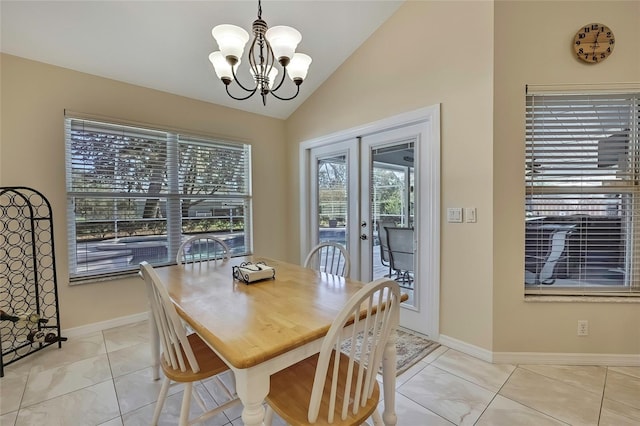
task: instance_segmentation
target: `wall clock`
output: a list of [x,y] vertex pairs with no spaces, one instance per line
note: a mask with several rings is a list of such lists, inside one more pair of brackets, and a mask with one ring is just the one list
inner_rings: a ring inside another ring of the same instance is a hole
[[588,63],[598,63],[606,59],[613,51],[615,43],[614,35],[610,28],[602,24],[596,23],[592,23],[584,26],[575,34],[573,47],[578,58]]

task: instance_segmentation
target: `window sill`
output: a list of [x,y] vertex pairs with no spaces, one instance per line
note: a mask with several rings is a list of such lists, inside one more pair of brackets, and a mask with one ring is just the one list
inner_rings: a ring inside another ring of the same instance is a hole
[[81,277],[77,277],[69,280],[69,285],[72,286],[86,284],[91,284],[130,278],[138,276],[138,270],[130,270],[128,271],[123,271],[110,274],[106,275],[96,275]]
[[628,296],[593,296],[557,295],[525,295],[524,300],[526,302],[538,303],[542,302],[563,303],[640,303],[640,293]]

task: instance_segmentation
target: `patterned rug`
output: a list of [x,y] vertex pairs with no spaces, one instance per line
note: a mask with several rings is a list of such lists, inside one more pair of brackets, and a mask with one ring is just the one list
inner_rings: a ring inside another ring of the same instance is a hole
[[[396,344],[397,355],[396,366],[396,375],[400,375],[405,371],[425,357],[441,345],[436,342],[434,342],[417,335],[401,329],[397,329],[398,338]],[[359,354],[359,346],[361,345],[362,337],[358,335],[358,341],[356,344],[356,353]],[[350,341],[345,341],[342,346],[344,350],[348,350],[350,346]],[[381,368],[379,372],[381,373]]]

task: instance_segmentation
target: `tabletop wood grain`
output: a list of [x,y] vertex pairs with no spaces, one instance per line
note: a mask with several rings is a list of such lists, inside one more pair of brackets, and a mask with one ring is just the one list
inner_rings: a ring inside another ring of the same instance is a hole
[[[258,256],[235,257],[218,263],[160,267],[155,269],[167,288],[181,317],[232,365],[237,368],[248,368],[296,348],[324,336],[340,310],[352,295],[362,287],[362,282],[320,272],[277,260]],[[232,267],[246,261],[254,262],[263,261],[277,270],[275,279],[248,284],[232,279]]]

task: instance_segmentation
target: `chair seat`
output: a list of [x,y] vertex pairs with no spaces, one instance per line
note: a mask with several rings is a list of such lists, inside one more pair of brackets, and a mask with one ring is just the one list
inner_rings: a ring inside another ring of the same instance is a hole
[[[327,418],[328,404],[325,397],[329,395],[331,383],[330,378],[325,382],[324,393],[320,405],[320,413],[315,423],[308,423],[308,410],[311,397],[311,393],[319,355],[317,354],[271,376],[270,391],[266,399],[269,405],[287,422],[292,425],[334,426],[339,425],[360,425],[376,410],[380,395],[380,389],[376,380],[372,396],[355,417],[349,410],[346,420],[341,420],[342,403],[347,375],[349,358],[342,353],[340,357],[339,378],[334,423],[329,423]],[[327,377],[332,377],[335,351],[334,351],[329,366]],[[359,364],[355,363],[353,368],[352,381],[356,381]],[[352,392],[351,398],[355,397]]]
[[185,373],[178,369],[174,369],[165,360],[163,355],[161,358],[161,366],[165,376],[173,381],[185,383],[202,380],[216,375],[228,370],[228,366],[218,356],[197,334],[194,333],[187,336],[195,357],[200,368],[200,372],[194,372],[188,364]]

